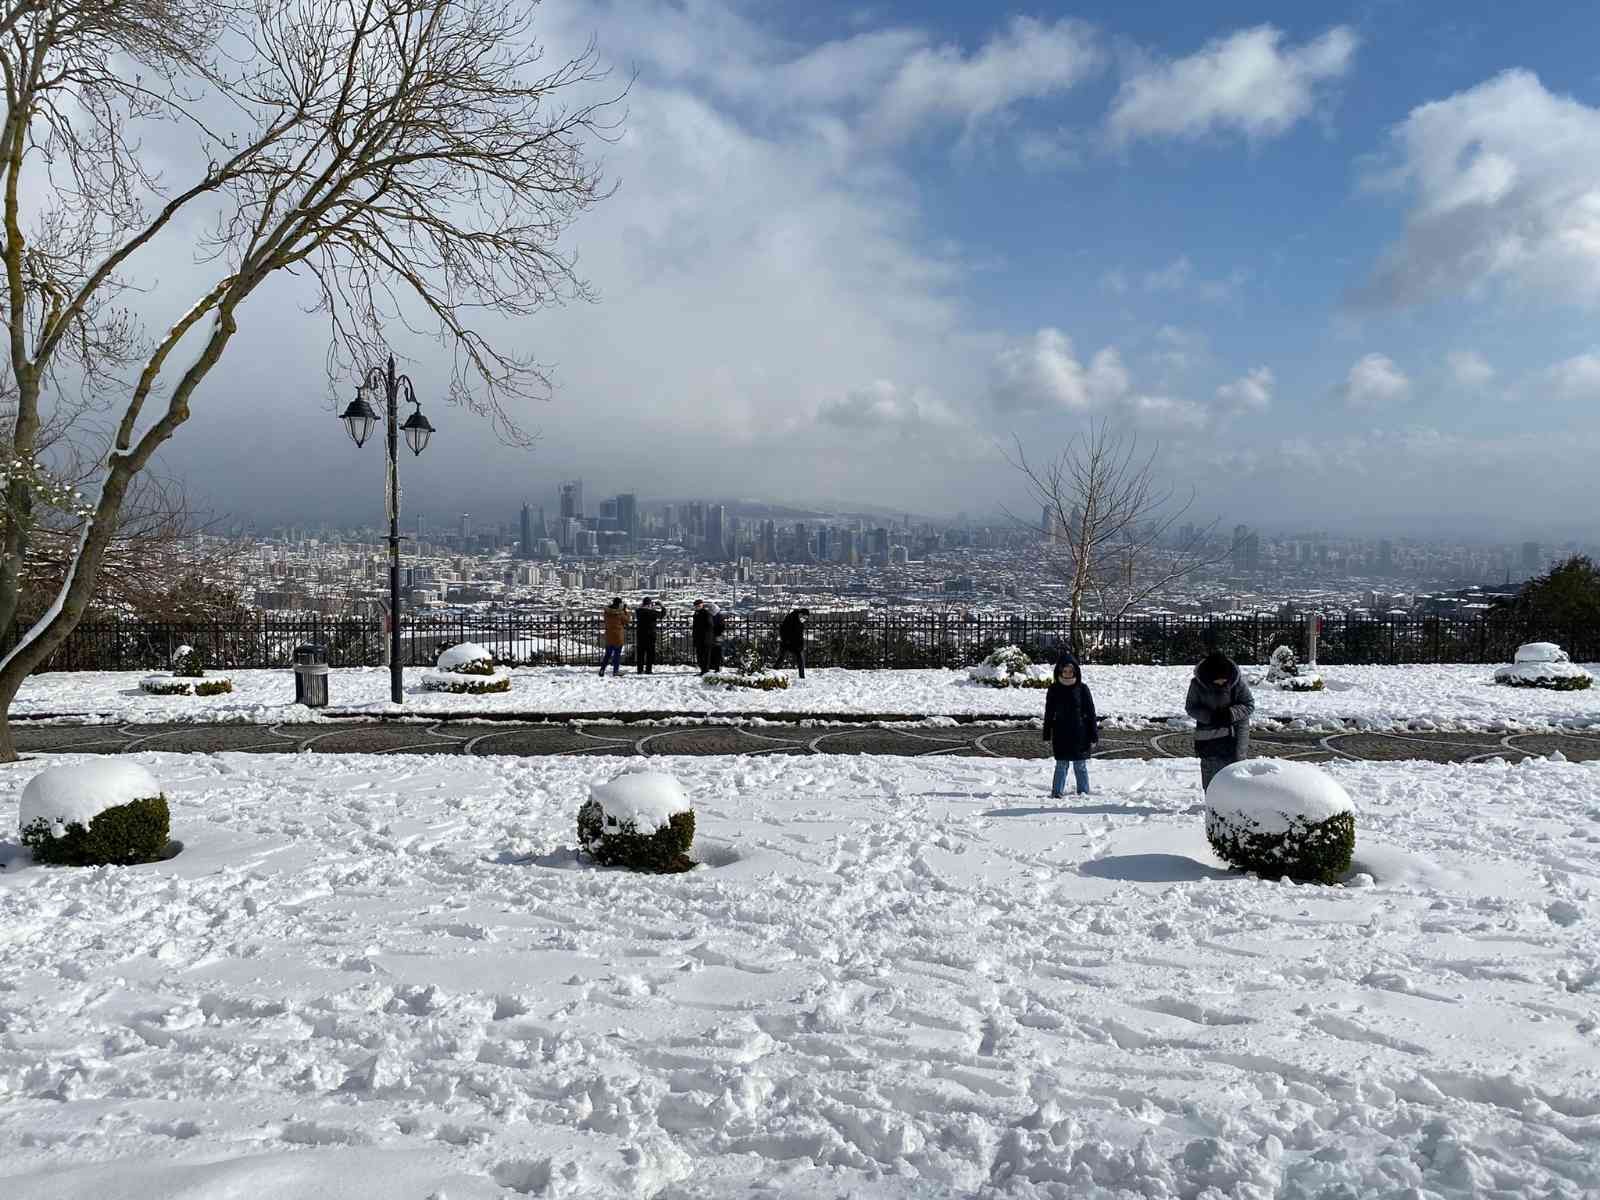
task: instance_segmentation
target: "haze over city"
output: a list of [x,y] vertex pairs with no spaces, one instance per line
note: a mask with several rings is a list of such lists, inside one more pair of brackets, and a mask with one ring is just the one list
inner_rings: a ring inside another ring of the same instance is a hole
[[[868,507],[942,517],[1029,507],[1001,452],[1012,441],[1053,450],[1094,415],[1113,417],[1160,446],[1163,475],[1196,495],[1196,515],[1280,527],[1558,541],[1586,532],[1600,434],[1600,359],[1592,326],[1600,263],[1588,200],[1600,183],[1600,159],[1575,147],[1600,135],[1589,6],[1553,3],[1527,13],[1439,4],[1318,6],[1048,5],[1023,12],[950,4],[772,6],[551,1],[536,16],[552,60],[580,51],[592,35],[613,77],[592,86],[596,97],[628,88],[613,141],[594,150],[615,191],[564,236],[596,297],[519,322],[513,341],[553,369],[550,399],[519,414],[543,436],[532,452],[499,445],[487,424],[442,402],[447,365],[430,339],[393,332],[437,432],[428,453],[404,466],[407,511],[514,515],[523,499],[552,505],[559,479],[584,476],[594,493],[633,490],[644,502],[745,497],[837,511]],[[381,516],[380,463],[354,450],[333,419],[355,381],[332,396],[321,371],[326,325],[296,309],[311,297],[285,278],[250,300],[225,370],[207,380],[165,465],[227,519],[365,524]],[[170,271],[147,302],[153,326],[190,271],[187,245],[172,246]]]

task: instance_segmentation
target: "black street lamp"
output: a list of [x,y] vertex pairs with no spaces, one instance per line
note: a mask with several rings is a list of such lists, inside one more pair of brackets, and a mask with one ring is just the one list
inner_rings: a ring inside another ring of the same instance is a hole
[[[391,699],[396,704],[403,703],[401,655],[399,577],[399,536],[398,431],[403,428],[408,446],[416,456],[425,448],[434,429],[422,413],[409,377],[396,374],[394,358],[390,355],[386,370],[375,366],[367,372],[354,399],[340,416],[355,444],[360,448],[370,435],[378,417],[365,395],[382,391],[386,406],[389,539],[390,647]],[[402,385],[406,400],[415,407],[403,426],[397,426],[397,405]]]

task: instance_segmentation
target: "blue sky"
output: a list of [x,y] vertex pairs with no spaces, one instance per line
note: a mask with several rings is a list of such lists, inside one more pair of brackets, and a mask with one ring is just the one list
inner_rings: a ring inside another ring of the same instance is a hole
[[439,508],[486,510],[552,494],[558,478],[582,473],[595,493],[630,488],[647,497],[756,495],[799,502],[873,503],[941,514],[1020,504],[1023,493],[995,447],[1015,437],[1045,455],[1097,417],[1119,421],[1161,448],[1163,470],[1198,491],[1197,514],[1302,527],[1460,528],[1494,537],[1581,532],[1592,520],[1600,430],[1600,72],[1600,14],[1591,3],[1037,4],[1020,8],[964,3],[798,4],[733,0],[543,0],[537,23],[553,54],[574,52],[592,35],[621,78],[636,72],[619,141],[598,149],[620,191],[569,235],[601,301],[543,316],[517,335],[556,368],[557,394],[536,419],[546,436],[531,461],[464,427],[436,440],[422,482]]

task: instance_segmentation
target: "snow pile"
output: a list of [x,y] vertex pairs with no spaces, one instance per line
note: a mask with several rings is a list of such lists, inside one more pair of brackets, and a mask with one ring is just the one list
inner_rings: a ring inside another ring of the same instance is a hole
[[1226,766],[1213,779],[1206,792],[1206,836],[1217,856],[1237,867],[1270,876],[1334,882],[1348,870],[1355,843],[1354,807],[1346,790],[1324,770],[1309,764],[1278,759],[1252,759]]
[[983,662],[969,669],[968,678],[973,682],[999,688],[1016,687],[1047,688],[1052,681],[1053,669],[1048,665],[1034,665],[1025,651],[1013,644],[996,649]]
[[641,835],[650,835],[669,824],[673,816],[693,810],[680,781],[671,774],[655,771],[632,771],[619,776],[604,784],[590,785],[590,798],[600,804],[607,829],[617,829],[628,826]]
[[1528,687],[1567,691],[1586,690],[1591,687],[1593,678],[1588,671],[1570,662],[1569,657],[1557,644],[1547,642],[1525,643],[1516,650],[1513,664],[1497,668],[1494,678],[1496,683],[1518,687]]
[[462,695],[478,695],[510,692],[512,685],[511,671],[494,665],[491,652],[480,645],[468,641],[442,650],[436,660],[436,669],[422,673],[421,684],[424,690]]
[[[1300,888],[1241,877],[1212,857],[1195,814],[1194,760],[1098,761],[1093,812],[1050,808],[1047,764],[993,758],[824,756],[647,760],[678,778],[698,808],[700,870],[652,878],[592,867],[572,852],[572,812],[598,767],[583,758],[141,754],[166,785],[184,855],[123,872],[0,869],[0,1196],[70,1200],[237,1196],[257,1200],[742,1198],[1397,1197],[1565,1200],[1600,1194],[1596,1136],[1600,981],[1600,769],[1575,763],[1334,763],[1328,771],[1362,802],[1361,887]],[[32,764],[0,765],[0,824],[9,825]]]
[[465,668],[478,667],[473,673],[484,674],[493,669],[493,657],[490,651],[481,645],[470,642],[463,642],[440,651],[436,661],[436,670],[462,672]]
[[694,865],[685,857],[692,844],[695,821],[693,810],[681,784],[673,775],[656,771],[631,771],[602,784],[590,785],[590,797],[578,813],[579,844],[597,863],[654,871],[682,870]]
[[104,758],[75,765],[53,767],[33,777],[24,787],[20,800],[18,829],[26,829],[40,820],[48,825],[52,836],[60,837],[68,824],[87,826],[103,811],[141,799],[153,798],[162,794],[161,786],[146,768],[124,758]]
[[1282,644],[1271,653],[1265,679],[1267,683],[1284,691],[1311,692],[1324,690],[1325,683],[1321,674],[1312,668],[1302,666],[1292,648]]

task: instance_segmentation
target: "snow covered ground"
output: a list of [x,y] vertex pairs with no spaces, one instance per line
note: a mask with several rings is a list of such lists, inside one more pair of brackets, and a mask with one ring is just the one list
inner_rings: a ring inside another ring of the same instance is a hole
[[[1053,806],[1042,765],[1003,760],[836,757],[648,760],[679,775],[697,804],[704,869],[665,878],[596,870],[574,861],[575,815],[588,784],[625,764],[577,760],[150,754],[134,756],[167,785],[182,855],[133,869],[63,870],[28,866],[8,833],[0,879],[0,1195],[39,1200],[163,1197],[352,1198],[1004,1196],[1573,1197],[1600,1195],[1600,767],[1538,760],[1515,765],[1335,764],[1358,809],[1357,873],[1348,887],[1299,887],[1226,873],[1205,849],[1194,762],[1096,762],[1091,798]],[[0,830],[15,829],[18,794],[40,761],[0,767]]]
[[[515,670],[510,693],[472,696],[423,691],[420,669],[406,672],[407,699],[401,710],[390,704],[387,669],[336,669],[329,680],[332,705],[337,712],[435,714],[475,712],[678,712],[710,715],[733,712],[807,712],[836,714],[985,715],[1039,716],[1044,693],[1028,689],[1001,689],[971,683],[962,671],[924,670],[853,671],[819,668],[781,692],[707,687],[691,669],[664,669],[650,676],[601,677],[585,668],[524,668]],[[1265,686],[1257,687],[1258,717],[1286,717],[1314,727],[1355,719],[1373,728],[1499,730],[1600,727],[1600,689],[1567,693],[1495,686],[1491,666],[1324,667],[1328,687],[1321,693],[1289,693]],[[27,679],[13,708],[14,713],[78,714],[78,719],[124,722],[215,720],[266,723],[315,719],[307,709],[293,704],[293,678],[289,671],[233,671],[234,693],[215,697],[155,697],[139,691],[137,673],[63,672]],[[1138,724],[1150,718],[1182,717],[1189,667],[1091,667],[1084,668],[1099,711],[1115,724]]]

